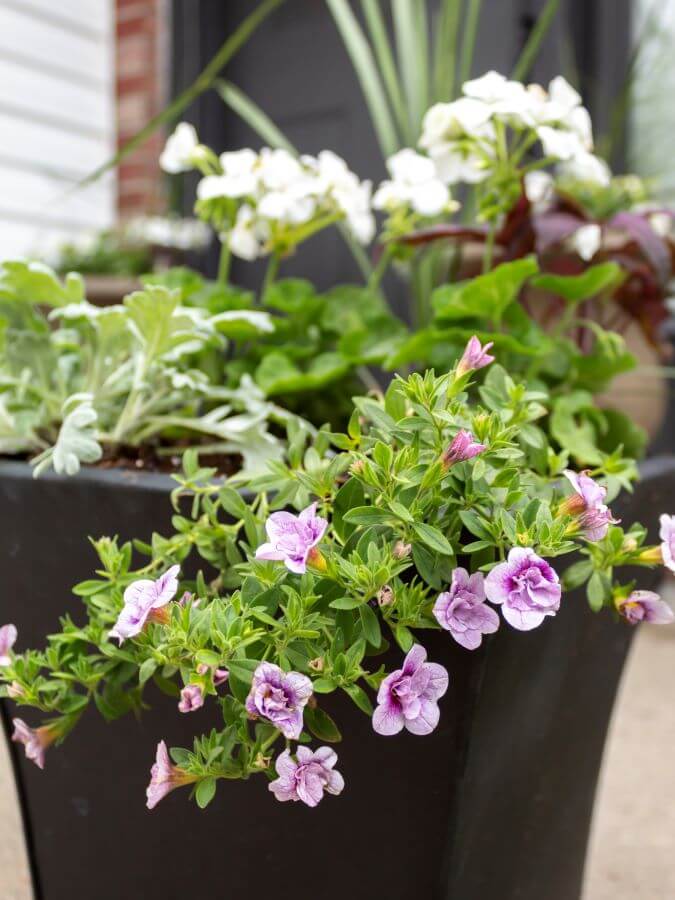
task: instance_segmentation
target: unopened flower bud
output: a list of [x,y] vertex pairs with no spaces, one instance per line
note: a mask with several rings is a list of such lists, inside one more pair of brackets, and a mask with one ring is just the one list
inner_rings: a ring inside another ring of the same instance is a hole
[[493,362],[496,357],[489,355],[488,351],[492,348],[494,342],[488,342],[483,346],[474,334],[469,340],[466,346],[462,357],[457,365],[456,374],[460,377],[471,371],[477,370],[486,366]]
[[445,470],[456,463],[468,460],[478,455],[486,450],[486,446],[474,440],[474,436],[467,430],[461,429],[457,434],[449,446],[441,456],[441,464]]
[[637,541],[633,536],[627,535],[624,539],[622,546],[622,550],[625,552],[633,552],[637,549],[638,545]]
[[323,657],[317,657],[309,662],[309,667],[312,671],[319,672],[323,672],[325,665]]
[[259,769],[268,769],[272,758],[270,756],[264,756],[260,751],[255,758],[254,763],[255,767]]
[[388,585],[384,585],[379,591],[377,595],[377,602],[380,607],[384,607],[392,605],[394,601],[394,594],[392,588]]
[[662,564],[664,560],[663,559],[662,546],[655,546],[644,549],[639,555],[637,559],[641,562],[646,563]]
[[19,698],[25,694],[23,687],[16,681],[12,681],[7,687],[7,697],[14,699]]
[[365,465],[363,459],[358,459],[353,463],[351,464],[350,468],[350,472],[354,475],[358,475],[363,473]]
[[399,560],[406,558],[410,554],[412,549],[412,545],[401,540],[398,540],[395,545],[393,549],[393,557]]

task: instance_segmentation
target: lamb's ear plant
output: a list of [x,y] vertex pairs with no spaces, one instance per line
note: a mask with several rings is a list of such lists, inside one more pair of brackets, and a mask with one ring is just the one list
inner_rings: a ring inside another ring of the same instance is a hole
[[161,739],[146,796],[151,809],[172,789],[189,785],[202,808],[213,799],[219,780],[258,777],[279,800],[317,805],[325,793],[339,794],[345,786],[332,744],[351,739],[349,715],[336,724],[325,709],[324,697],[338,691],[352,700],[355,715],[366,714],[383,740],[405,729],[422,739],[438,725],[450,674],[438,660],[428,661],[423,634],[440,628],[466,652],[475,652],[484,641],[500,640],[499,628],[552,628],[568,589],[585,585],[591,610],[630,622],[669,623],[674,613],[656,594],[639,590],[620,575],[623,566],[675,565],[675,517],[662,516],[661,546],[647,546],[642,525],[617,522],[607,504],[636,477],[634,463],[617,453],[602,453],[591,471],[568,470],[568,456],[545,443],[536,449],[525,435],[551,412],[549,394],[513,378],[473,336],[451,372],[396,378],[384,395],[357,398],[346,434],[320,432],[308,448],[300,439],[291,447],[288,463],[273,462],[263,475],[222,480],[190,450],[173,496],[175,533],[134,544],[148,562],[135,565],[133,546],[106,537],[93,542],[100,561],[95,576],[73,588],[84,604],[83,616],[65,617],[44,650],[15,651],[18,633],[12,624],[0,629],[0,678],[3,695],[41,714],[41,724],[14,719],[14,740],[24,744],[28,758],[43,767],[48,746],[62,742],[91,704],[108,720],[143,708],[157,689],[176,698],[178,715],[208,706],[211,728],[190,747],[169,750]]
[[122,304],[99,309],[86,301],[82,279],[70,274],[62,283],[46,265],[16,261],[0,265],[0,322],[3,328],[0,358],[0,453],[30,455],[36,474],[51,466],[59,473],[75,474],[82,463],[90,463],[143,446],[156,447],[158,453],[177,453],[177,448],[198,444],[215,453],[241,456],[248,471],[283,454],[284,444],[269,427],[273,425],[280,431],[311,427],[266,398],[262,390],[246,375],[234,385],[226,384],[224,369],[228,339],[247,340],[274,330],[272,317],[265,311],[233,310],[227,315],[212,315],[208,310],[181,305],[178,292],[154,284],[127,296]]

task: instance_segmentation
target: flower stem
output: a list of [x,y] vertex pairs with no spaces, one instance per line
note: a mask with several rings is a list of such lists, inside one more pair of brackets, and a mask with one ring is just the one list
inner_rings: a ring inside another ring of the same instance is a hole
[[264,305],[266,296],[277,276],[280,263],[280,257],[278,253],[274,253],[270,258],[265,275],[260,295],[261,299]]
[[382,279],[387,271],[392,254],[392,247],[388,243],[384,248],[375,267],[370,275],[367,285],[370,290],[375,291],[379,289]]
[[224,240],[221,245],[217,281],[223,285],[227,285],[228,281],[231,258],[231,252],[227,243]]

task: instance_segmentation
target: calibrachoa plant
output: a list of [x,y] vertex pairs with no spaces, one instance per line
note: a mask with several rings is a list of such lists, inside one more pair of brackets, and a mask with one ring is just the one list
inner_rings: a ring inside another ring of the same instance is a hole
[[192,785],[199,806],[210,803],[219,780],[261,776],[276,799],[316,806],[326,794],[339,795],[346,786],[336,751],[329,746],[342,738],[338,726],[323,707],[326,695],[344,692],[384,739],[405,730],[422,739],[438,726],[452,672],[425,650],[424,632],[441,628],[465,652],[474,652],[500,629],[552,628],[569,589],[586,583],[590,607],[629,622],[670,623],[674,613],[658,595],[620,579],[622,566],[674,566],[675,517],[661,517],[661,546],[645,546],[646,531],[640,524],[619,524],[608,506],[621,487],[628,487],[636,472],[632,461],[609,453],[590,472],[569,470],[567,453],[535,448],[522,437],[551,407],[547,393],[514,381],[481,343],[473,338],[450,374],[396,378],[385,394],[358,398],[346,434],[320,432],[311,446],[291,446],[288,463],[272,462],[263,476],[220,480],[189,451],[173,497],[175,534],[136,545],[150,560],[132,569],[132,546],[107,537],[94,542],[101,563],[95,577],[74,587],[87,612],[80,625],[66,616],[43,650],[16,652],[17,630],[9,624],[0,629],[0,678],[3,695],[43,715],[38,725],[15,718],[14,740],[24,744],[27,756],[42,768],[49,746],[62,742],[92,702],[108,720],[141,708],[152,684],[175,699],[177,715],[208,714],[212,728],[189,748],[171,748],[160,739],[147,793],[149,809],[175,788]]

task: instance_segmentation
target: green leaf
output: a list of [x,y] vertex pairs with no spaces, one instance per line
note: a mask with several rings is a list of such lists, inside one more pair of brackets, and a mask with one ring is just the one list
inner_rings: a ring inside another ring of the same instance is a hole
[[574,391],[569,394],[558,398],[554,403],[550,423],[550,430],[552,435],[562,448],[568,451],[579,465],[599,465],[602,461],[602,455],[597,446],[597,431],[588,414],[597,414],[592,396],[584,391]]
[[268,146],[285,149],[294,156],[296,152],[294,147],[268,115],[239,88],[230,82],[219,78],[214,86],[221,98]]
[[593,563],[589,560],[581,560],[568,568],[563,575],[562,579],[564,590],[572,590],[583,584],[590,576],[593,571]]
[[415,523],[413,529],[420,540],[424,542],[429,547],[436,552],[446,556],[454,556],[454,549],[442,532],[433,526],[425,523]]
[[363,603],[363,599],[354,597],[341,597],[330,602],[329,606],[332,608],[342,610],[349,610],[359,608]]
[[415,639],[413,634],[406,626],[398,624],[394,630],[394,636],[399,646],[403,651],[404,653],[408,653],[414,643]]
[[10,300],[35,306],[61,307],[72,304],[77,304],[85,300],[84,282],[80,275],[70,272],[63,283],[57,277],[52,269],[40,262],[6,261],[0,265],[0,300]]
[[157,668],[158,664],[154,658],[147,658],[141,665],[139,669],[139,684],[141,685],[145,684],[154,673]]
[[323,678],[319,678],[313,681],[313,688],[316,693],[324,694],[331,693],[336,690],[337,686],[335,682],[331,679],[324,677]]
[[304,722],[309,731],[319,740],[334,743],[342,740],[342,736],[337,726],[331,717],[325,712],[318,707],[314,707],[306,706],[304,713]]
[[307,369],[303,371],[284,354],[280,352],[271,352],[264,357],[255,372],[255,379],[267,396],[301,392],[317,391],[347,374],[351,368],[349,361],[337,353],[327,352],[318,355],[312,359]]
[[345,520],[345,515],[351,510],[361,507],[364,501],[364,493],[362,484],[355,478],[350,478],[338,491],[335,496],[332,520],[333,526],[339,538],[345,542],[354,530],[355,524]]
[[362,604],[359,609],[363,633],[368,643],[377,648],[381,645],[382,639],[380,624],[378,617],[374,610],[367,604]]
[[590,607],[593,611],[598,612],[605,604],[611,595],[611,586],[606,578],[600,572],[594,572],[588,582],[587,587],[587,596]]
[[517,81],[525,81],[537,58],[542,43],[551,26],[559,7],[560,0],[549,0],[539,15],[517,62],[511,77]]
[[371,506],[361,506],[349,510],[344,516],[344,521],[357,525],[363,525],[384,524],[392,521],[392,515],[386,510]]
[[440,287],[433,292],[432,301],[437,319],[441,321],[455,321],[467,318],[485,319],[489,322],[499,323],[507,307],[517,299],[524,283],[538,271],[538,265],[534,256],[508,263],[503,263],[490,272],[467,281]]
[[198,782],[195,793],[197,805],[202,809],[206,808],[214,798],[216,790],[216,778],[209,776],[204,778],[203,778]]
[[563,298],[573,304],[594,297],[603,292],[615,289],[625,279],[625,275],[619,264],[609,262],[589,267],[583,274],[566,276],[543,273],[534,276],[531,283],[532,287]]
[[368,716],[372,716],[374,710],[371,702],[368,696],[362,688],[356,684],[344,685],[343,689],[358,707]]

